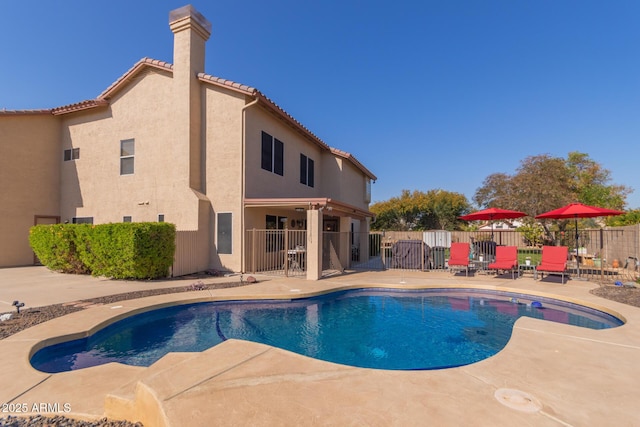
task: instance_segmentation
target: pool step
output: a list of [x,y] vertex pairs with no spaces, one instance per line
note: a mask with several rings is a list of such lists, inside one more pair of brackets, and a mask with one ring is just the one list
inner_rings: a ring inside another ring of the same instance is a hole
[[168,427],[170,424],[165,414],[164,405],[173,398],[186,392],[202,383],[268,351],[271,347],[255,343],[233,340],[229,340],[203,352],[195,353],[171,353],[165,356],[142,372],[128,384],[107,395],[105,401],[105,415],[110,418],[142,422],[146,426],[159,426]]

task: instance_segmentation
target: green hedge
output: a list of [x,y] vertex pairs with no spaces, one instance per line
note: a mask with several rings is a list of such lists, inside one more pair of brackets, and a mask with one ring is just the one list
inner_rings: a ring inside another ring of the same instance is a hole
[[100,225],[74,224],[39,225],[30,229],[30,244],[41,262],[50,269],[67,273],[90,273],[96,276],[102,276],[119,279],[154,279],[168,276],[175,252],[175,225],[168,223],[117,223]]
[[42,264],[53,270],[68,273],[82,274],[90,272],[81,260],[76,248],[76,231],[78,228],[87,225],[57,224],[54,225],[38,225],[31,228],[29,238],[32,249]]

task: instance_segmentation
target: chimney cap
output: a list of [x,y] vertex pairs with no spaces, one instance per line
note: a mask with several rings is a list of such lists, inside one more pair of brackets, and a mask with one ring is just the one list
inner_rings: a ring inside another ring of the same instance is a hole
[[175,23],[186,18],[190,18],[194,21],[210,34],[212,29],[211,23],[199,12],[190,4],[187,5],[174,10],[170,11],[169,16],[169,23],[170,25]]

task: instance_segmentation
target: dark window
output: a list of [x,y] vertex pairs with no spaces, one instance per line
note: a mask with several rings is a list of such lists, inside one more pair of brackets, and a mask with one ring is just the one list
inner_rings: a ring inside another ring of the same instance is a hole
[[78,148],[72,148],[74,149],[70,149],[64,150],[64,161],[67,161],[79,159],[79,155],[80,149]]
[[124,216],[123,218],[123,222],[132,222],[132,217],[130,216]]
[[217,218],[217,249],[218,253],[223,254],[232,254],[232,213],[218,213]]
[[284,171],[284,144],[279,140],[264,132],[262,132],[261,155],[261,168],[263,169],[277,174],[283,177]]
[[274,139],[274,168],[273,172],[283,177],[284,172],[283,168],[284,164],[284,144],[280,141],[278,139]]
[[72,218],[72,223],[75,224],[93,224],[93,217],[76,217]]
[[306,185],[307,181],[307,157],[301,153],[300,158],[300,183]]
[[159,214],[158,217],[158,222],[164,222],[165,220],[165,215],[163,214]]
[[314,187],[314,161],[301,153],[300,158],[300,183],[306,185],[310,187]]
[[272,142],[272,136],[262,131],[262,156],[261,165],[262,169],[272,172],[273,171],[272,166],[273,149]]

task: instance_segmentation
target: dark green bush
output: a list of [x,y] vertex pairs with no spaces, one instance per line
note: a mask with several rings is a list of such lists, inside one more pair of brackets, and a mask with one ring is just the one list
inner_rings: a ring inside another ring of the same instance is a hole
[[71,273],[84,273],[89,272],[94,275],[120,279],[152,279],[168,276],[175,250],[175,225],[167,223],[117,223],[96,225],[78,224],[63,224],[31,227],[30,240],[34,251],[44,265],[53,270]]

